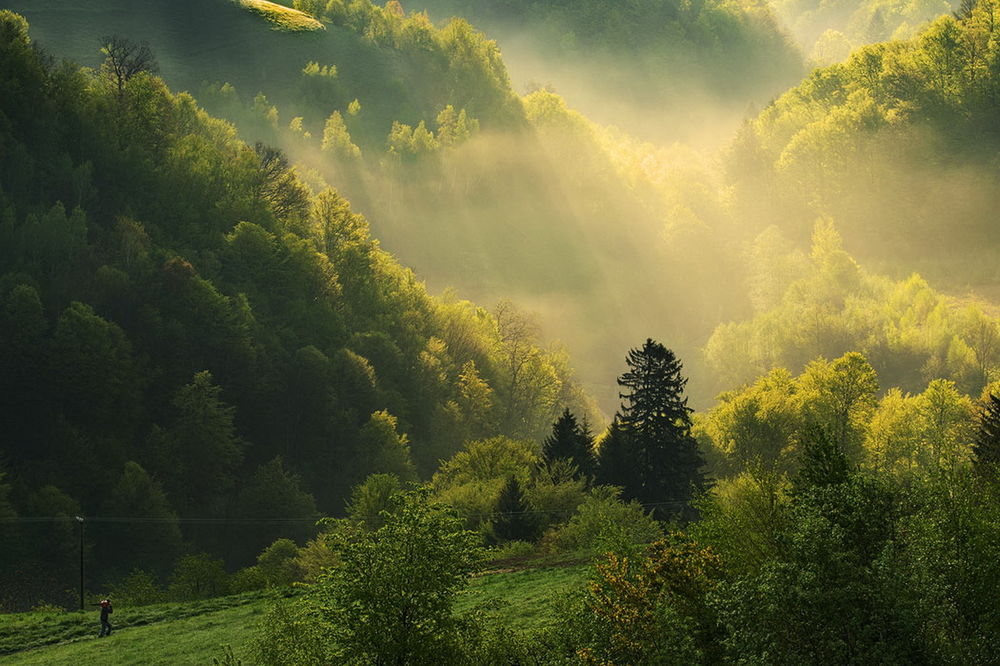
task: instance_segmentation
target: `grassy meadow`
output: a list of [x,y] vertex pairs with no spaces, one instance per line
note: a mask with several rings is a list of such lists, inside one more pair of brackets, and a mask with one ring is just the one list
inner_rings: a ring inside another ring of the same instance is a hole
[[[273,599],[291,594],[287,590],[280,593],[256,592],[194,602],[162,604],[133,608],[119,607],[112,617],[115,633],[109,638],[97,639],[99,625],[97,611],[52,613],[40,612],[0,615],[0,653],[1,663],[51,665],[87,663],[118,664],[169,664],[210,663],[213,657],[222,657],[222,645],[231,644],[238,658]],[[567,591],[582,586],[586,573],[586,565],[572,563],[555,563],[541,568],[497,570],[475,578],[457,603],[457,611],[463,612],[484,604],[498,605],[497,613],[512,627],[520,631],[531,631],[546,628],[557,618],[559,600]]]
[[325,29],[322,23],[301,11],[267,0],[237,0],[240,6],[263,17],[273,24],[274,29],[285,31],[309,31]]

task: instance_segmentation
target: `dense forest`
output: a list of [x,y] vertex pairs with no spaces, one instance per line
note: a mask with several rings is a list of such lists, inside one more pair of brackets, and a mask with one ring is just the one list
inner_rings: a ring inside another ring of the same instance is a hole
[[[305,534],[316,511],[337,514],[352,485],[373,472],[393,472],[408,480],[427,475],[466,440],[489,436],[538,437],[567,405],[596,424],[603,418],[573,380],[564,352],[540,347],[531,318],[504,302],[491,312],[452,297],[432,298],[412,273],[401,267],[369,237],[367,223],[332,189],[313,194],[278,149],[239,142],[231,126],[206,115],[189,95],[174,95],[144,66],[117,68],[114,60],[141,66],[142,50],[132,45],[109,53],[106,66],[96,73],[53,62],[31,44],[23,18],[3,14],[2,244],[4,469],[13,485],[9,499],[18,515],[137,515],[305,519]],[[181,550],[181,535],[170,521],[153,529],[142,547],[168,565]],[[8,547],[6,563],[38,562],[40,576],[53,573],[41,559]],[[246,551],[239,538],[225,536],[217,547]],[[221,535],[204,530],[193,538],[211,541]],[[42,554],[52,545],[34,542]]]
[[[992,663],[999,645],[1000,521],[1000,321],[997,317],[995,209],[997,47],[993,0],[947,5],[633,2],[628,5],[442,2],[409,13],[397,2],[214,2],[194,34],[186,2],[123,19],[115,0],[106,0],[106,31],[40,43],[22,15],[0,9],[0,539],[0,609],[75,605],[78,568],[85,564],[87,598],[101,593],[131,607],[266,589],[284,590],[240,653],[252,663],[659,664]],[[482,570],[534,561],[588,561],[587,583],[566,593],[551,624],[529,631],[505,621],[495,606],[458,607],[459,595]],[[604,79],[611,66],[631,62],[621,80],[593,82],[591,94],[620,94],[620,124],[544,83],[518,86],[507,58]],[[24,12],[56,38],[66,5]],[[217,57],[183,48],[215,30]],[[696,119],[660,135],[674,105]]]
[[555,86],[571,103],[599,122],[619,125],[646,138],[662,141],[695,139],[688,117],[693,107],[723,122],[744,113],[749,103],[762,104],[800,78],[804,70],[800,50],[781,29],[769,4],[760,2],[737,2],[654,0],[620,3],[514,0],[496,3],[479,0],[427,0],[416,7],[441,17],[455,15],[468,18],[504,43],[509,65],[531,81]]

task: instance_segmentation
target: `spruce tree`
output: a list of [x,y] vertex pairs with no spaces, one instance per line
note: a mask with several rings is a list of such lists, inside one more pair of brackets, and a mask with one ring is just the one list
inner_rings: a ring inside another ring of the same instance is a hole
[[558,459],[568,460],[578,468],[579,475],[588,476],[592,475],[594,471],[593,439],[586,423],[582,424],[578,423],[575,417],[567,407],[552,427],[552,433],[542,442],[543,456],[546,462],[552,462]]
[[801,466],[795,478],[795,487],[799,492],[816,487],[825,487],[845,483],[850,479],[851,467],[842,445],[833,438],[824,428],[813,426],[807,430],[802,441]]
[[990,393],[980,414],[980,422],[973,448],[973,457],[975,468],[988,476],[996,477],[1000,469],[1000,397]]
[[520,485],[515,476],[511,475],[500,492],[496,507],[496,517],[493,522],[493,529],[495,537],[500,541],[531,541],[534,536],[534,525]]
[[704,464],[691,431],[691,411],[683,394],[687,379],[681,376],[681,364],[672,351],[648,338],[642,348],[630,350],[626,359],[629,369],[617,382],[626,390],[620,396],[622,403],[620,416],[621,425],[633,441],[637,487],[626,489],[626,493],[653,507],[660,516],[679,512],[687,514],[690,501],[695,493],[706,484],[701,470]]
[[635,456],[634,447],[631,437],[623,428],[617,414],[600,443],[596,460],[596,479],[599,484],[604,485],[617,486],[623,488],[623,495],[625,499],[635,499],[640,482],[634,462]]

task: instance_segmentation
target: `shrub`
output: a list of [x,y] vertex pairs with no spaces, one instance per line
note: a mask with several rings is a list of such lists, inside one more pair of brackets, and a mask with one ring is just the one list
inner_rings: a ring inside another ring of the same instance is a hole
[[567,523],[550,531],[543,539],[543,546],[548,550],[562,551],[585,550],[599,550],[605,542],[648,543],[664,536],[660,526],[635,500],[625,503],[620,500],[621,489],[615,487],[599,486],[594,488]]
[[222,561],[207,554],[188,555],[181,557],[176,564],[168,589],[168,595],[171,600],[178,601],[185,601],[209,598],[224,595],[229,592],[229,580]]
[[129,606],[139,606],[159,603],[164,601],[166,596],[165,592],[158,584],[156,578],[150,573],[136,568],[118,584],[109,585],[109,594],[116,602]]
[[297,560],[299,551],[294,542],[288,539],[278,539],[262,552],[258,557],[256,566],[267,587],[286,586],[304,578],[304,573]]

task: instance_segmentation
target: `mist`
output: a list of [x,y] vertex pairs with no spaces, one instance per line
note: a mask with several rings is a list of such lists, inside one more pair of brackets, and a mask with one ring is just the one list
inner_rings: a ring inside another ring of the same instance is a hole
[[[916,269],[935,277],[950,275],[951,261],[971,245],[993,242],[974,227],[994,204],[992,180],[976,165],[920,166],[943,145],[916,125],[857,149],[842,150],[834,173],[823,153],[789,152],[778,93],[798,81],[813,38],[832,25],[847,25],[844,13],[831,12],[820,23],[808,7],[786,3],[746,21],[742,28],[770,39],[758,52],[749,46],[738,68],[688,34],[691,49],[706,48],[715,59],[634,44],[629,51],[611,37],[597,50],[547,38],[567,28],[561,23],[519,24],[483,15],[489,38],[498,39],[490,101],[482,94],[459,99],[434,80],[433,66],[400,62],[345,27],[330,26],[326,34],[292,35],[270,31],[255,18],[222,3],[196,27],[174,17],[169,29],[148,33],[169,84],[189,88],[208,110],[235,123],[244,138],[281,146],[316,190],[332,185],[369,219],[375,236],[436,293],[448,290],[488,307],[508,298],[537,319],[545,338],[565,347],[583,383],[609,415],[617,409],[617,378],[627,350],[651,336],[675,349],[687,368],[692,406],[706,407],[724,385],[705,363],[703,349],[718,325],[752,316],[750,252],[759,233],[777,223],[793,245],[806,250],[816,217],[834,218],[848,251],[865,264],[899,278]],[[414,130],[423,122],[431,142],[441,130],[435,117],[451,99],[479,128],[459,142],[402,154],[387,144],[394,121]],[[32,25],[55,53],[96,64],[98,40],[65,34],[69,5],[33,12]],[[148,36],[124,3],[107,3],[101,31]],[[346,145],[356,145],[360,158],[320,149],[326,120],[333,110],[341,115]],[[310,62],[337,67],[327,81],[309,80],[303,68]],[[181,49],[184,35],[204,41],[202,50]],[[898,157],[889,144],[901,142],[913,150]],[[432,6],[434,19],[448,15],[447,5]],[[955,222],[946,234],[935,221],[944,217]],[[970,284],[953,281],[946,287],[962,293]],[[781,30],[791,30],[800,42],[792,45]],[[746,150],[746,136],[758,143]]]

